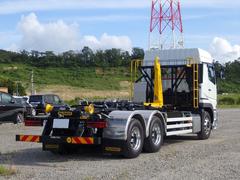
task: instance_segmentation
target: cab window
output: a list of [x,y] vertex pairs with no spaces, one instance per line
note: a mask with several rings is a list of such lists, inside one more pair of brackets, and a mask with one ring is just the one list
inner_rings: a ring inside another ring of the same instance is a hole
[[208,77],[211,82],[215,84],[216,84],[216,77],[214,67],[212,65],[208,65]]
[[54,96],[54,104],[60,104],[60,100],[58,96]]
[[6,94],[3,93],[2,96],[2,103],[10,103],[12,99],[12,97],[10,95]]
[[49,95],[46,95],[45,98],[45,103],[53,104],[53,96]]

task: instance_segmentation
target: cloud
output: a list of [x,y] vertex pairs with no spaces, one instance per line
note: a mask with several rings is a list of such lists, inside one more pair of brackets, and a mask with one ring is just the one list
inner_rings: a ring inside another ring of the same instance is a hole
[[130,39],[126,36],[111,36],[106,33],[105,33],[100,37],[99,41],[95,36],[85,36],[82,41],[82,44],[86,44],[85,45],[90,47],[94,49],[105,49],[116,48],[120,48],[126,50],[130,52],[132,48],[132,44]]
[[230,61],[232,61],[238,59],[240,56],[240,45],[232,45],[230,42],[223,38],[219,37],[215,37],[210,45],[210,51],[215,59],[220,62],[223,63]]
[[34,13],[30,13],[29,15],[23,16],[18,24],[18,28],[21,35],[21,39],[19,43],[14,44],[13,49],[16,50],[16,45],[20,51],[20,49],[23,49],[29,50],[48,51],[61,52],[71,50],[79,50],[85,46],[89,46],[91,48],[95,50],[99,49],[116,48],[120,48],[124,50],[131,51],[132,43],[128,36],[115,36],[109,35],[105,32],[99,39],[94,36],[85,36],[81,37],[79,34],[79,29],[78,25],[74,24],[66,24],[64,21],[60,20],[53,22],[46,23],[44,24],[39,21],[37,17]]

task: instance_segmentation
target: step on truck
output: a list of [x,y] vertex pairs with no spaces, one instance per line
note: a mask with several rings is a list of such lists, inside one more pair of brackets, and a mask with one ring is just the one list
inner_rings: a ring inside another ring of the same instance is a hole
[[217,127],[217,109],[216,111],[217,100],[216,81],[213,63],[213,59],[209,53],[200,49],[176,49],[172,50],[150,50],[145,53],[145,57],[143,61],[136,60],[131,62],[131,100],[92,102],[82,101],[77,105],[70,108],[66,106],[58,107],[47,106],[46,110],[51,114],[43,119],[37,118],[28,118],[24,121],[26,126],[34,126],[43,125],[43,130],[41,135],[16,135],[16,141],[43,143],[42,144],[43,151],[50,151],[54,153],[62,153],[75,150],[83,146],[101,146],[104,153],[122,155],[127,158],[135,158],[143,151],[150,153],[158,152],[162,145],[165,137],[188,134],[196,135],[199,139],[204,140],[209,138],[212,130]]

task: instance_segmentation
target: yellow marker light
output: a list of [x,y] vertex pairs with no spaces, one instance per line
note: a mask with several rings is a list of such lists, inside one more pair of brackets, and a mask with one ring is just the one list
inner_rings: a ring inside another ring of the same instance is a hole
[[46,113],[50,113],[53,109],[55,107],[51,106],[53,105],[47,104],[45,110]]
[[70,137],[68,137],[66,141],[68,142],[66,143],[70,143],[68,144],[72,143],[72,138]]
[[93,114],[95,110],[94,107],[94,105],[92,104],[88,105],[90,106],[85,106],[84,108],[85,112],[90,113],[88,114]]

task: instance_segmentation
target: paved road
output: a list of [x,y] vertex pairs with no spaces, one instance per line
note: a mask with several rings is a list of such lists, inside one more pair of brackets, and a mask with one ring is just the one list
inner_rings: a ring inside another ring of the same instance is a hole
[[52,179],[69,179],[73,180],[84,179],[155,179],[195,179],[193,180],[201,179],[240,179],[240,109],[233,109],[231,110],[220,110],[219,113],[220,120],[219,125],[219,129],[213,132],[209,140],[201,141],[191,136],[175,137],[165,140],[165,143],[160,152],[153,154],[142,153],[138,158],[129,160],[118,157],[104,156],[97,150],[93,149],[86,149],[76,154],[67,156],[53,155],[50,152],[41,152],[41,145],[28,143],[15,142],[14,135],[17,133],[31,133],[39,134],[40,128],[32,128],[9,124],[0,125],[0,164],[17,169],[17,174],[6,179]]

